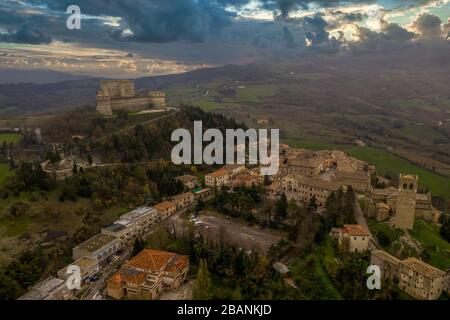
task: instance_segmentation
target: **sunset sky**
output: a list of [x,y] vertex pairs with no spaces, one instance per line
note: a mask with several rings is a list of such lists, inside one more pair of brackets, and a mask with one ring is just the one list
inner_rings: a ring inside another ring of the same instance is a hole
[[[298,0],[68,0],[0,0],[0,68],[25,69],[48,69],[77,74],[117,77],[138,77],[181,72],[209,66],[279,59],[297,59],[305,55],[350,54],[356,52],[382,52],[408,46],[433,45],[437,48],[450,45],[450,0],[363,0],[359,1],[321,0],[316,1]],[[70,30],[66,29],[67,7],[73,4],[78,5],[82,13],[81,30]]]

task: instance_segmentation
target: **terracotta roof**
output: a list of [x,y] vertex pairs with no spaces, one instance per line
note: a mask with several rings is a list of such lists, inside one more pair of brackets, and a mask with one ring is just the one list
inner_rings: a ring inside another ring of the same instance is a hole
[[331,191],[337,191],[342,185],[338,183],[330,181],[327,181],[316,178],[303,176],[301,175],[288,175],[283,178],[284,179],[293,179],[298,183],[296,184],[305,185],[310,187],[314,187],[323,189]]
[[377,257],[384,261],[388,261],[395,264],[400,264],[401,262],[399,259],[392,255],[382,250],[373,250],[372,253],[372,255]]
[[360,225],[356,224],[352,225],[347,224],[342,227],[342,231],[345,233],[347,233],[351,236],[370,236],[368,232]]
[[180,269],[185,268],[188,264],[188,256],[181,255],[174,253],[164,251],[148,249],[145,249],[136,256],[130,260],[127,264],[128,267],[132,267],[141,269],[145,269],[151,271],[161,271],[174,272]]
[[188,266],[189,262],[188,256],[164,251],[149,249],[144,249],[144,250],[127,262],[124,267],[112,276],[108,281],[119,282],[117,283],[124,282],[140,284],[145,281],[149,273],[169,272],[174,273],[183,270]]
[[445,272],[426,263],[413,257],[411,257],[402,261],[404,265],[405,265],[414,271],[426,276],[432,279],[434,279],[445,275]]
[[214,178],[220,177],[226,175],[228,175],[228,172],[222,169],[218,170],[209,174],[206,175]]
[[187,192],[183,193],[176,195],[171,198],[174,200],[179,200],[181,199],[194,197],[194,194],[191,192]]
[[160,210],[166,210],[177,206],[173,203],[169,201],[165,201],[160,203],[159,203],[153,206],[155,209]]

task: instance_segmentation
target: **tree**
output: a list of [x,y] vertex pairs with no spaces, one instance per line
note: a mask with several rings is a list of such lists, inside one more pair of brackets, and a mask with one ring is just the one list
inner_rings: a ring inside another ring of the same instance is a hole
[[283,192],[282,194],[278,200],[277,199],[276,208],[276,214],[279,221],[286,218],[287,217],[287,213],[288,203],[286,196]]
[[89,155],[88,153],[88,157],[87,155],[89,165],[92,165],[93,163],[93,159],[90,153]]
[[21,291],[21,289],[18,283],[14,280],[7,276],[3,274],[0,274],[0,284],[1,282],[0,291],[0,300],[15,300],[20,295]]
[[211,281],[208,269],[207,268],[207,263],[205,259],[201,259],[200,261],[199,268],[195,284],[193,290],[193,296],[194,300],[208,300],[210,297],[211,285]]
[[61,160],[61,158],[58,152],[56,151],[48,151],[45,158],[51,162],[49,163],[55,164]]
[[2,155],[6,156],[7,154],[7,145],[5,139],[3,142],[1,151]]
[[444,221],[441,227],[440,232],[441,236],[449,242],[450,242],[450,218],[448,215],[445,219],[444,217]]
[[134,256],[141,252],[141,251],[145,249],[146,245],[145,241],[144,241],[139,238],[137,238],[134,243],[133,248],[132,256]]

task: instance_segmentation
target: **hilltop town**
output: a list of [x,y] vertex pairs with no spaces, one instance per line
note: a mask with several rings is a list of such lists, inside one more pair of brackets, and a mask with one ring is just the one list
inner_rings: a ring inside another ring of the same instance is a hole
[[[292,238],[290,233],[296,234],[297,230],[285,227],[292,224],[289,220],[288,205],[311,218],[321,219],[327,217],[334,204],[332,198],[344,193],[346,199],[344,209],[352,212],[345,212],[341,221],[328,224],[332,228],[322,231],[328,245],[335,246],[336,259],[351,259],[358,254],[368,258],[367,262],[380,266],[385,283],[394,283],[396,287],[390,285],[388,290],[399,290],[416,299],[434,300],[449,291],[450,271],[442,270],[416,257],[399,258],[385,250],[367,223],[368,218],[379,223],[386,221],[387,225],[406,233],[414,229],[414,221],[421,220],[437,223],[441,214],[428,200],[431,194],[418,194],[418,176],[400,174],[398,187],[391,185],[383,189],[375,188],[372,181],[376,181],[376,168],[337,150],[315,152],[283,145],[278,175],[268,178],[260,175],[260,168],[243,165],[226,165],[219,169],[202,175],[197,171],[174,177],[182,186],[182,192],[151,206],[138,207],[122,215],[112,223],[103,227],[99,233],[72,248],[72,262],[52,276],[41,281],[19,299],[115,299],[134,298],[157,299],[172,296],[187,299],[198,296],[198,284],[190,271],[192,267],[190,253],[183,250],[170,251],[152,246],[153,236],[165,232],[184,241],[211,241],[216,244],[223,240],[230,245],[237,245],[248,258],[253,255],[268,256],[271,262],[267,267],[274,278],[279,279],[291,290],[300,290],[301,284],[294,279],[290,266],[303,251],[297,248],[303,244]],[[220,203],[222,197],[234,198],[233,194],[248,195],[257,192],[260,203],[255,203],[248,214],[241,210],[230,209],[228,202]],[[68,266],[79,266],[82,275],[80,289],[69,290],[66,283],[69,276]],[[264,217],[265,206],[261,204],[276,203],[275,215],[272,219]],[[289,250],[280,246],[282,242],[292,243]],[[315,233],[315,224],[311,223],[309,232]],[[207,262],[196,257],[194,264]],[[272,252],[279,245],[278,253]],[[189,238],[196,234],[198,239]],[[364,206],[364,215],[360,206]],[[260,228],[255,225],[268,226]]]
[[[421,186],[421,176],[413,173],[382,174],[376,166],[338,149],[313,150],[282,144],[280,148],[279,169],[276,175],[264,176],[259,165],[240,164],[216,165],[176,165],[169,161],[171,132],[179,127],[190,127],[194,121],[202,120],[206,129],[213,124],[223,130],[240,126],[235,120],[185,105],[167,105],[164,92],[137,93],[131,80],[105,80],[100,83],[96,106],[53,116],[39,123],[39,128],[17,130],[35,150],[34,162],[23,143],[4,145],[3,156],[9,161],[12,174],[6,178],[1,193],[4,224],[9,223],[1,244],[5,259],[3,276],[9,284],[5,296],[24,300],[183,299],[414,299],[431,300],[448,297],[450,284],[450,250],[448,241],[443,235],[450,220],[445,209],[430,190]],[[373,291],[366,287],[368,265],[378,265],[382,275],[382,289]],[[26,282],[20,279],[32,266],[36,271]],[[80,279],[73,283],[73,268],[80,270]]]

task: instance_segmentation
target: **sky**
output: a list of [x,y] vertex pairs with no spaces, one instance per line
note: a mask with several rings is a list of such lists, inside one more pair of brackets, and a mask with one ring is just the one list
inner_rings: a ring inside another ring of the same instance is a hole
[[[304,56],[364,53],[383,53],[389,50],[399,50],[432,45],[438,49],[450,45],[450,0],[260,0],[20,0],[0,0],[0,69],[50,69],[76,74],[125,78],[178,73],[206,67],[286,59],[298,59]],[[66,10],[71,5],[78,5],[81,11],[81,30],[69,30],[65,24],[70,15]]]

